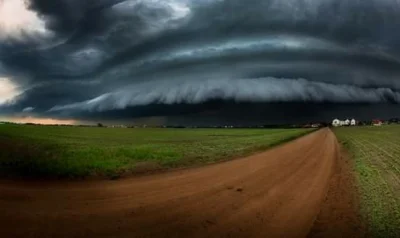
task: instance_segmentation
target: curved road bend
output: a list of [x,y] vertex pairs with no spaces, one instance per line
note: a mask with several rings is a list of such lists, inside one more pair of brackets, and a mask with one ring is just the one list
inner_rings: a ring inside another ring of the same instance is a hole
[[136,177],[114,181],[58,182],[18,181],[0,180],[0,237],[6,237],[138,237],[305,237],[311,228],[327,192],[328,183],[334,167],[335,160],[339,154],[336,138],[329,129],[322,129],[299,139],[259,154],[240,159],[199,168],[182,170],[148,176]]

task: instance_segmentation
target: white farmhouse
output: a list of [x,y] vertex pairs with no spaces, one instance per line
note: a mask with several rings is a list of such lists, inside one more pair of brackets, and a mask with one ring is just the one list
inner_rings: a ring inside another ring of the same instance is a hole
[[341,126],[341,122],[340,124],[341,121],[338,119],[334,119],[332,123],[332,126],[337,127]]
[[344,120],[334,119],[332,122],[332,126],[336,127],[345,126],[356,126],[357,124],[356,120],[354,119],[350,120],[348,119]]

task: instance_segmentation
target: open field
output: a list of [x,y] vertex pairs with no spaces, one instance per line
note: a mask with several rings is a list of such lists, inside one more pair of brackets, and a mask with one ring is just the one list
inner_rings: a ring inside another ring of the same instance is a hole
[[[11,237],[33,237],[38,234],[44,237],[128,237],[134,234],[140,237],[218,237],[222,236],[239,237],[366,237],[398,237],[400,224],[400,133],[400,126],[385,126],[381,127],[349,127],[335,128],[334,132],[347,152],[341,150],[336,138],[330,129],[326,128],[270,150],[232,161],[144,176],[135,176],[115,181],[25,180],[0,179],[0,222],[6,229],[2,232]],[[41,176],[84,176],[94,174],[111,175],[128,172],[144,171],[212,163],[248,155],[311,132],[303,129],[283,130],[253,129],[128,129],[18,126],[8,125],[0,126],[1,168],[3,172],[10,168],[16,174],[26,173]],[[14,230],[12,224],[26,224],[22,229]]]
[[359,190],[361,197],[361,212],[368,223],[369,233],[374,237],[399,237],[400,231],[400,126],[371,127],[337,128],[334,131],[338,138],[350,153],[353,158]]
[[[5,237],[186,237],[282,237],[291,238],[306,237],[320,211],[326,195],[339,153],[337,141],[333,133],[328,129],[323,129],[270,150],[241,159],[200,167],[146,176],[136,176],[115,181],[106,180],[98,181],[64,181],[0,180],[0,223],[2,227],[0,233]],[[354,236],[342,236],[342,229],[334,229],[327,237],[356,237]]]
[[310,129],[128,129],[106,128],[24,126],[16,125],[0,125],[0,174],[7,175],[46,177],[79,177],[91,175],[104,175],[112,177],[116,177],[123,173],[144,172],[167,168],[183,167],[211,163],[247,155],[293,139],[310,132]]

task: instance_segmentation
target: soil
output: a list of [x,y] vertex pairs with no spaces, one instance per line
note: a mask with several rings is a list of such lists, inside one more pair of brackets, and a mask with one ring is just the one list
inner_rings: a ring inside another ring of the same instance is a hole
[[359,204],[359,196],[356,184],[356,179],[353,170],[353,165],[348,154],[343,147],[341,150],[340,156],[338,157],[333,176],[330,182],[327,196],[321,208],[321,211],[317,218],[313,228],[308,236],[309,238],[342,237],[350,237],[357,238],[366,237],[366,226],[359,212],[360,211]]
[[110,181],[28,181],[0,180],[0,237],[133,237],[306,237],[313,226],[317,216],[321,217],[324,213],[324,202],[331,184],[331,178],[337,169],[338,158],[340,153],[335,136],[329,129],[323,129],[265,152],[244,158],[199,168],[174,171],[160,174],[136,177]]

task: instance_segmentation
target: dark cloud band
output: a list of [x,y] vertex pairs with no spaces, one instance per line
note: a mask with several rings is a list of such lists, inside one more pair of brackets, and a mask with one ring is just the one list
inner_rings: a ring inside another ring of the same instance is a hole
[[200,81],[175,82],[173,85],[168,82],[149,83],[145,83],[133,86],[120,91],[105,94],[87,101],[66,105],[56,106],[50,109],[50,112],[68,110],[100,111],[115,110],[120,110],[129,107],[153,104],[199,104],[211,100],[221,99],[220,100],[252,102],[288,102],[292,101],[305,102],[327,102],[346,103],[350,102],[357,103],[379,103],[383,102],[400,103],[400,93],[394,91],[388,88],[365,89],[347,85],[332,85],[324,83],[312,82],[302,79],[295,80],[270,78],[263,78],[259,79],[225,80],[220,79]]
[[357,1],[335,0],[248,0],[86,0],[31,0],[29,7],[44,22],[49,35],[42,37],[27,34],[22,39],[0,38],[0,76],[8,78],[20,86],[23,93],[16,99],[14,104],[2,107],[3,114],[22,111],[62,117],[66,115],[76,116],[119,111],[122,118],[128,116],[120,111],[135,107],[150,106],[147,115],[151,115],[152,105],[172,105],[186,104],[194,106],[216,100],[257,103],[298,102],[329,103],[400,103],[400,80],[400,34],[397,30],[400,23],[400,6],[396,0],[369,0]]

